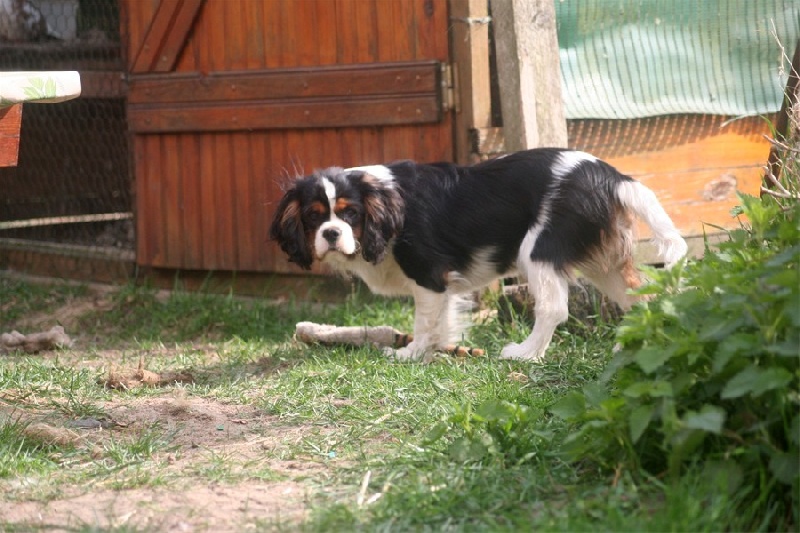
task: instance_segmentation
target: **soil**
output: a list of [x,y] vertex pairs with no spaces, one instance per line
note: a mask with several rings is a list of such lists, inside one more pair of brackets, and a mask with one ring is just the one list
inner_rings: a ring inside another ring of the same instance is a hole
[[[307,519],[312,501],[324,491],[319,481],[327,478],[331,467],[323,458],[299,457],[292,451],[307,438],[325,438],[325,426],[289,424],[251,405],[237,405],[210,398],[190,396],[180,387],[165,388],[162,395],[112,394],[112,400],[98,405],[107,417],[77,421],[60,415],[50,399],[39,398],[25,390],[0,390],[0,424],[12,419],[27,422],[38,439],[58,445],[68,444],[86,452],[80,455],[102,461],[108,459],[108,448],[116,442],[139,439],[148,431],[169,440],[167,445],[158,446],[143,468],[151,477],[141,484],[131,483],[129,469],[120,469],[124,488],[116,488],[114,476],[98,480],[78,473],[79,484],[54,487],[36,476],[0,480],[0,531],[5,527],[15,530],[44,529],[55,531],[109,529],[156,531],[232,531],[290,529]],[[47,317],[34,315],[14,326],[28,330],[52,323],[55,315],[68,332],[82,314],[109,305],[104,293],[93,291],[85,297],[77,298]],[[65,352],[43,352],[32,357],[58,359],[60,364],[71,364],[76,368],[108,368],[122,361],[135,368],[138,355],[113,350],[85,352],[75,348]],[[212,346],[198,346],[213,360],[217,353]],[[164,479],[164,483],[152,483],[154,474]],[[218,477],[208,472],[215,468],[221,469]],[[69,468],[79,470],[82,466],[73,464]]]

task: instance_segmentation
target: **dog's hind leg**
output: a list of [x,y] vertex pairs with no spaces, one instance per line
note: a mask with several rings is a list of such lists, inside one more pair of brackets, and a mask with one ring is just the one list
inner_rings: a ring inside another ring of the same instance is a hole
[[580,267],[581,272],[596,288],[621,307],[623,311],[627,311],[643,297],[629,293],[629,289],[637,289],[642,285],[639,273],[631,259],[627,258],[622,264],[607,271],[594,265],[585,265]]
[[500,357],[504,359],[509,359],[533,361],[538,360],[543,356],[550,343],[556,327],[568,319],[568,280],[565,275],[559,272],[549,263],[534,261],[527,264],[526,269],[529,292],[534,298],[535,323],[532,331],[526,340],[521,343],[512,343],[504,347]]

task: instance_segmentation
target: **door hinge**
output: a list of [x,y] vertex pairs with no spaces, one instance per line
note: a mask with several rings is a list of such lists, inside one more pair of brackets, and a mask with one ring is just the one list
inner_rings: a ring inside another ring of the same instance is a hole
[[441,63],[441,84],[442,106],[442,111],[446,113],[452,111],[459,112],[460,110],[457,82],[457,65],[454,63],[450,64],[446,63]]

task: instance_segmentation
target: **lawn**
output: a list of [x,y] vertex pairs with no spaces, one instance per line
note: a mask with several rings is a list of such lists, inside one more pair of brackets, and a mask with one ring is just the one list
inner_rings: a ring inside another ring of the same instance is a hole
[[[672,483],[659,476],[632,476],[627,470],[602,470],[588,462],[568,461],[561,447],[566,427],[547,410],[562,397],[596,379],[612,356],[616,333],[613,323],[572,321],[558,330],[544,363],[524,364],[497,360],[500,349],[509,340],[520,341],[527,333],[524,319],[503,323],[493,313],[484,313],[470,332],[470,344],[486,349],[486,357],[442,357],[428,364],[399,364],[386,359],[379,349],[308,346],[292,340],[295,322],[306,320],[343,325],[390,325],[410,331],[412,310],[405,300],[377,300],[357,294],[336,307],[307,306],[183,291],[161,292],[131,285],[117,288],[34,283],[0,275],[0,331],[40,332],[60,323],[75,342],[71,348],[34,354],[0,354],[0,530],[143,531],[407,531],[436,530],[461,531],[536,530],[693,531],[737,529],[751,523],[737,511],[741,504],[704,477],[690,474]],[[180,375],[182,379],[155,386],[108,388],[109,375],[139,370]]]

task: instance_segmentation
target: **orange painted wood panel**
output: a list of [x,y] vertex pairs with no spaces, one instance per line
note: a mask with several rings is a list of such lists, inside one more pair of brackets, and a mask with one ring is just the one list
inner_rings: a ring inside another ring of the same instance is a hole
[[[732,229],[739,226],[739,221],[730,215],[731,209],[739,203],[736,191],[752,195],[758,195],[764,165],[769,154],[769,144],[763,136],[769,133],[767,122],[761,117],[752,117],[731,122],[722,117],[706,115],[685,115],[649,118],[635,121],[570,121],[570,145],[591,152],[653,189],[682,234],[687,237],[719,232],[714,226]],[[641,224],[639,230],[641,235],[648,236],[650,231]]]
[[[424,85],[427,105],[434,101],[430,89],[440,90],[437,72],[431,68],[417,78],[381,70],[378,61],[425,62],[429,65],[449,60],[447,0],[206,0],[198,11],[192,25],[179,49],[167,78],[132,76],[129,115],[134,141],[137,201],[138,262],[145,265],[187,269],[298,272],[267,238],[269,222],[286,183],[299,174],[334,165],[350,166],[408,157],[426,161],[451,159],[451,119],[430,107],[424,124],[412,108],[414,125],[394,126],[398,97],[418,95]],[[287,100],[319,90],[313,83],[304,87],[291,77],[265,95],[258,76],[265,71],[277,76],[305,71],[315,73],[321,66],[341,72],[339,79],[327,78],[328,87],[316,96],[334,94],[346,99],[368,94],[367,102],[324,102],[326,115],[338,118],[326,123],[285,101],[278,103],[269,122],[251,109],[282,95]],[[149,33],[161,0],[125,0],[128,63],[131,68]],[[253,84],[224,85],[232,75]],[[356,64],[368,74],[361,79],[352,74]],[[137,84],[145,79],[150,84],[146,95]],[[140,122],[146,115],[152,123],[144,128]],[[358,119],[372,115],[372,121]]]
[[21,126],[22,108],[22,104],[15,104],[15,105],[4,107],[0,107],[0,167],[16,166],[18,161]]

